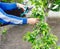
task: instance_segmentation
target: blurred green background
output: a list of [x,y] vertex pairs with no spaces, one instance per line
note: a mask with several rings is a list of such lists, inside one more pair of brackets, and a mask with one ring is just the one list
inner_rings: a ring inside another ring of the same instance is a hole
[[17,2],[22,3],[24,1],[22,0],[1,0],[4,2]]

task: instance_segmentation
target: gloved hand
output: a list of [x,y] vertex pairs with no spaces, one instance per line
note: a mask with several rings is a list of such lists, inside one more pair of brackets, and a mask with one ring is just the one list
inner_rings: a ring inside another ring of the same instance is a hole
[[16,3],[16,4],[19,10],[20,9],[22,8],[24,10],[26,9],[24,7],[25,5],[18,3]]
[[[21,7],[25,12],[26,8],[26,5],[20,4],[21,3],[16,3],[16,4],[19,10]],[[27,6],[27,7],[29,10],[33,8],[33,6]]]
[[22,17],[26,16],[27,13],[28,15],[29,10],[30,12],[33,7],[34,6],[27,6],[22,4],[16,3],[16,4],[18,8],[19,10],[20,8],[20,16]]

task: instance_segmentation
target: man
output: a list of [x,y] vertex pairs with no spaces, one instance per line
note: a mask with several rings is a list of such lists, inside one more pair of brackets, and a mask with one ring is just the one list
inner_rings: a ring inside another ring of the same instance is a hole
[[10,11],[11,10],[23,8],[21,9],[25,10],[24,5],[17,3],[8,3],[0,2],[0,24],[3,25],[13,25],[26,24],[32,24],[33,25],[37,23],[38,21],[38,19],[34,18],[25,18],[19,17],[12,15],[6,13],[5,11]]

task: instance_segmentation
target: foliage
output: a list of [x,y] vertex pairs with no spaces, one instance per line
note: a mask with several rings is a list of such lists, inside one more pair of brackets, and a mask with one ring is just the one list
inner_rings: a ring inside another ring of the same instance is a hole
[[[32,45],[32,49],[60,49],[59,45],[58,47],[56,43],[57,41],[57,37],[51,33],[50,32],[50,28],[46,22],[46,16],[48,16],[48,11],[50,10],[55,11],[59,11],[60,9],[60,0],[31,0],[31,2],[35,7],[36,8],[32,9],[32,13],[33,11],[32,16],[35,18],[39,18],[40,20],[40,22],[35,25],[37,26],[34,27],[32,32],[27,32],[25,36],[24,35],[24,39],[31,43]],[[4,2],[13,2],[18,0],[4,0]],[[17,1],[21,3],[22,1],[23,0],[19,0]],[[4,30],[3,33],[4,35],[6,32],[6,30]]]
[[35,25],[37,26],[34,27],[32,32],[27,32],[24,37],[24,39],[31,43],[32,45],[32,49],[60,49],[57,45],[56,43],[57,41],[57,37],[51,33],[50,32],[50,28],[46,21],[46,16],[48,16],[48,12],[49,10],[58,11],[60,10],[60,6],[59,8],[60,4],[60,0],[31,0],[31,2],[35,7],[36,8],[32,9],[32,16],[34,16],[34,18],[39,18],[40,20],[40,22]]
[[24,1],[22,0],[3,0],[3,2],[17,2],[22,3]]
[[2,31],[2,35],[6,35],[7,33],[7,29],[5,29]]

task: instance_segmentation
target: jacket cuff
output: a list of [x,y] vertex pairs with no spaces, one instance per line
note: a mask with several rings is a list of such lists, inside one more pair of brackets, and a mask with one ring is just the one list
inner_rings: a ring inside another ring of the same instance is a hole
[[27,24],[27,18],[23,18],[23,24]]

